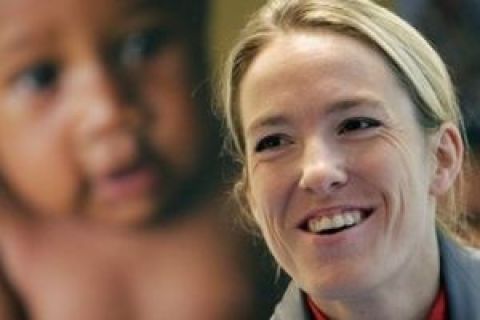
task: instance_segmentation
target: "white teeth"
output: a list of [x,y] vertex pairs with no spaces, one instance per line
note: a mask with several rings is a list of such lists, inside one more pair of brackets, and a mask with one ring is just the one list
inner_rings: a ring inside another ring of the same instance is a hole
[[341,228],[347,226],[352,226],[358,224],[362,219],[362,215],[360,211],[356,210],[357,211],[352,211],[344,212],[340,214],[336,214],[332,217],[319,217],[313,218],[308,221],[308,231],[312,232],[317,233],[324,231]]
[[362,217],[360,212],[359,211],[355,211],[354,213],[353,211],[353,216],[355,223],[357,223],[361,221]]
[[336,228],[340,228],[344,226],[344,219],[342,215],[338,214],[336,214],[333,218],[333,227]]
[[331,219],[327,217],[320,219],[317,223],[317,230],[327,230],[332,228],[333,227],[333,223]]
[[352,214],[348,213],[344,214],[344,221],[346,226],[351,226],[355,224],[356,222],[356,221]]

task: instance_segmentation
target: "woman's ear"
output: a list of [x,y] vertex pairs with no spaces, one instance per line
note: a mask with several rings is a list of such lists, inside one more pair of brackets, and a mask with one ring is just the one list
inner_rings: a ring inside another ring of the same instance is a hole
[[461,134],[458,128],[453,123],[448,122],[443,124],[435,135],[433,140],[434,166],[433,175],[430,186],[430,193],[436,196],[440,196],[447,192],[454,183],[461,169],[463,161],[464,146]]

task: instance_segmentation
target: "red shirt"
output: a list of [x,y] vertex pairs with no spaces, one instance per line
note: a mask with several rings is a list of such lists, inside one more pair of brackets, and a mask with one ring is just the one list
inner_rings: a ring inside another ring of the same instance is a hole
[[[443,288],[440,288],[432,308],[426,320],[447,320],[448,318],[446,307],[447,304],[445,292]],[[327,316],[322,313],[322,312],[314,303],[308,296],[307,299],[307,304],[310,311],[312,315],[314,320],[328,320]]]

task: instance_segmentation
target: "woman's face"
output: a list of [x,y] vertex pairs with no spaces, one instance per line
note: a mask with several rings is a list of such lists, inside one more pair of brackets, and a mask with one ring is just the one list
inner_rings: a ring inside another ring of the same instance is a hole
[[128,0],[123,1],[109,0],[10,0],[0,2],[0,161],[2,181],[19,201],[37,213],[47,215],[75,214],[113,223],[135,223],[145,221],[169,201],[197,170],[202,148],[199,143],[202,138],[191,96],[191,85],[185,48],[175,37],[171,17],[160,9],[156,1]]
[[431,184],[434,169],[427,139],[416,121],[414,106],[379,53],[355,39],[327,31],[313,33],[291,33],[279,36],[263,50],[253,62],[241,83],[239,100],[246,144],[248,180],[247,196],[255,217],[270,248],[279,263],[305,291],[311,294],[324,297],[352,296],[396,279],[413,268],[414,260],[427,266],[436,259],[434,220],[434,203],[432,199]]

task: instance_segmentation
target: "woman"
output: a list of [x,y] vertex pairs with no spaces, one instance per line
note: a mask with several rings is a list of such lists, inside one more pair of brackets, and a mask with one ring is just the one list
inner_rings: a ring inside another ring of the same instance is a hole
[[435,52],[415,30],[392,13],[367,0],[274,0],[267,3],[250,21],[227,62],[223,91],[223,111],[235,151],[243,165],[242,176],[236,187],[237,193],[260,230],[276,260],[293,280],[271,319],[434,319],[480,319],[480,261],[478,251],[464,249],[454,240],[463,235],[458,196],[464,148],[461,131],[462,125],[452,85],[444,64]]

